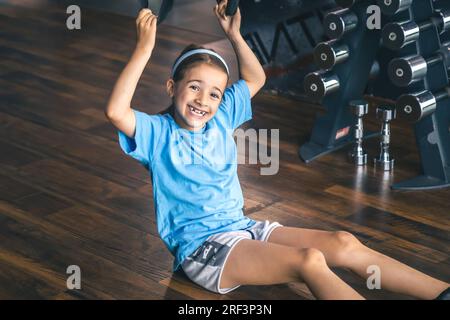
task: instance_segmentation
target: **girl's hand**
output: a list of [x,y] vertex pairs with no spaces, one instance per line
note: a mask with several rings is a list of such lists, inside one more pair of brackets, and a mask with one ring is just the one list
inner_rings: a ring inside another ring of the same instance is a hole
[[144,50],[144,52],[151,53],[154,48],[156,39],[157,21],[157,16],[154,15],[150,9],[145,8],[140,11],[138,16],[136,20],[137,34],[137,49]]
[[214,12],[218,19],[221,26],[225,33],[228,37],[240,34],[241,18],[240,10],[238,7],[236,14],[233,16],[226,16],[225,12],[227,4],[228,4],[228,0],[221,0],[214,8]]

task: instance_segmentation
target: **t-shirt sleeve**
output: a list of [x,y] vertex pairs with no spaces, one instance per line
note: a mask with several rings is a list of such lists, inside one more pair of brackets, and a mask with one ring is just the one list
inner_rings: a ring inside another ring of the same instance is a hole
[[136,120],[136,125],[134,138],[129,138],[126,134],[119,130],[118,133],[120,146],[124,153],[132,157],[137,160],[148,169],[149,169],[157,144],[161,135],[162,127],[161,115],[150,115],[133,109]]
[[242,79],[236,82],[229,87],[225,90],[221,104],[219,108],[224,118],[230,128],[235,129],[248,120],[252,119],[252,115],[251,98],[249,89],[247,83]]

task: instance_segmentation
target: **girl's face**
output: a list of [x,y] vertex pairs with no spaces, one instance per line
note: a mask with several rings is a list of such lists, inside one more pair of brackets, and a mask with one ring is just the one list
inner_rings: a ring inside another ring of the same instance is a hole
[[184,78],[176,83],[170,78],[167,83],[167,89],[170,96],[173,100],[175,107],[175,120],[180,126],[188,130],[195,131],[200,129],[204,126],[206,122],[214,116],[221,102],[223,94],[227,85],[228,77],[224,71],[217,67],[205,63],[201,63],[190,68],[185,73]]

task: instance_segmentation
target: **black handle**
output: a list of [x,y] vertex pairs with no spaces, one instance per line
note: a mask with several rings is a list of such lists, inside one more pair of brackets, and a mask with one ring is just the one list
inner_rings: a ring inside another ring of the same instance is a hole
[[140,0],[141,9],[142,8],[148,8],[148,0]]
[[[236,14],[239,4],[239,0],[228,0],[228,3],[225,12],[226,16],[233,16]],[[217,3],[219,3],[224,0],[217,0]]]

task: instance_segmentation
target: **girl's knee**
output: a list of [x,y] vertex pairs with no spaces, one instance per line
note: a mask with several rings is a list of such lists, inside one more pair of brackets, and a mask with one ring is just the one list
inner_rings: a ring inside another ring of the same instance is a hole
[[339,250],[349,251],[353,249],[356,249],[362,246],[361,242],[352,234],[348,232],[344,231],[338,231],[333,233],[334,240],[336,241]]
[[346,266],[353,256],[354,258],[356,254],[361,249],[365,248],[363,244],[352,234],[348,232],[344,231],[333,232],[334,241],[335,243],[334,256],[333,261],[336,266]]
[[319,277],[320,273],[329,271],[325,258],[324,254],[320,250],[312,248],[307,248],[305,249],[297,249],[295,252],[295,259],[292,265],[292,270],[293,272],[291,276],[293,281],[305,281],[309,278],[315,273]]
[[298,261],[299,263],[300,271],[313,269],[317,269],[323,267],[327,267],[326,260],[324,255],[320,250],[313,248],[307,248],[305,249],[299,249],[298,253],[299,257]]

